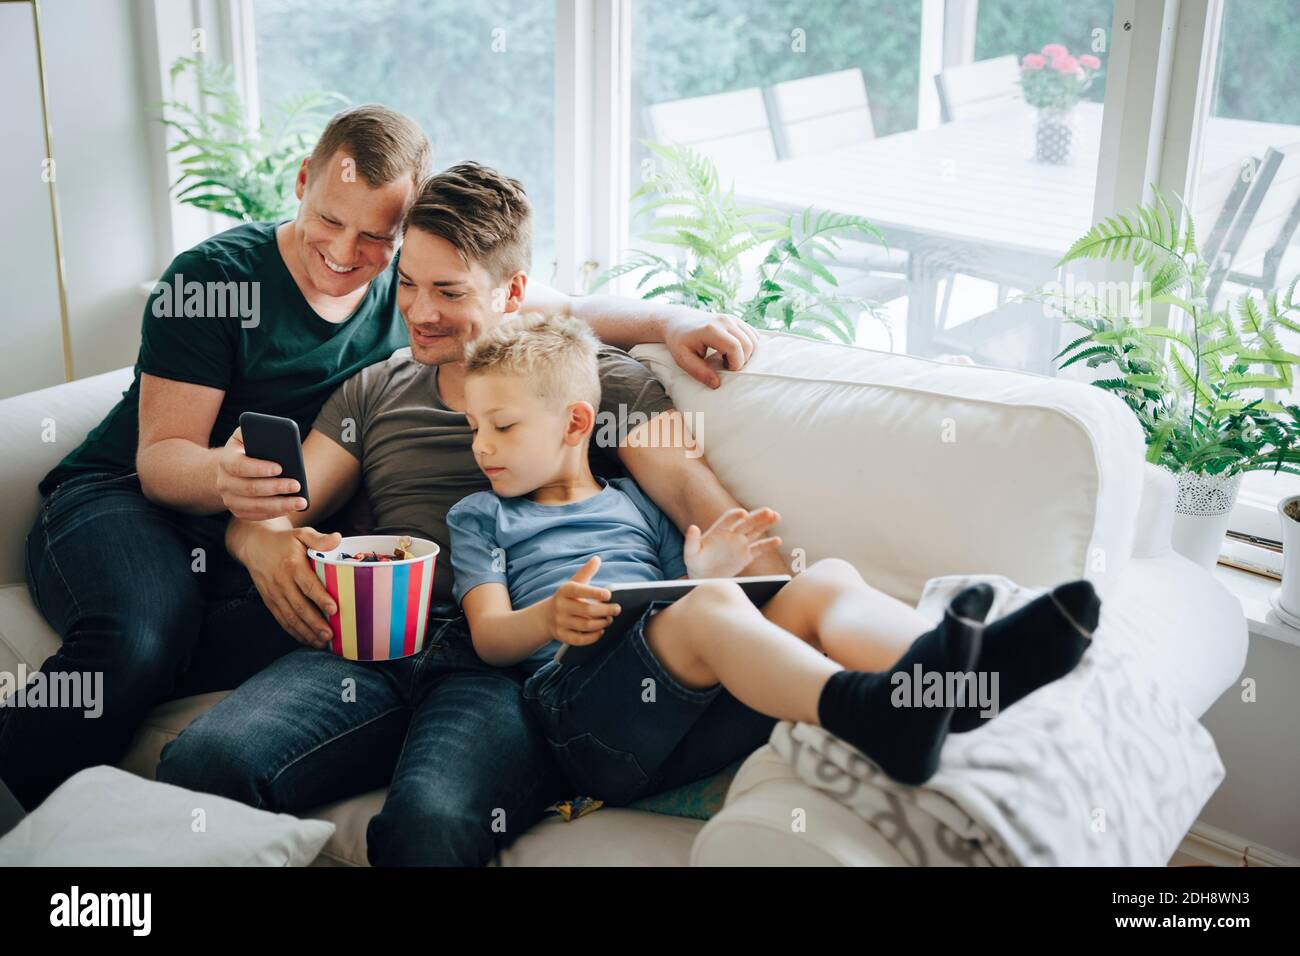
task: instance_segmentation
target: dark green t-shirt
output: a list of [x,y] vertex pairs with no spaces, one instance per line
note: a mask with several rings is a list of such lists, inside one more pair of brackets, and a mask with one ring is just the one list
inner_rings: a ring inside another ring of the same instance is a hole
[[140,376],[144,374],[225,390],[225,396],[209,438],[210,448],[225,444],[245,410],[294,418],[304,437],[326,399],[358,370],[385,359],[409,342],[396,307],[395,257],[392,266],[373,281],[353,314],[343,323],[329,323],[314,312],[294,282],[277,248],[275,223],[261,222],[238,225],[177,256],[154,288],[144,312],[140,349],[133,383],[107,417],[39,485],[43,495],[71,476],[96,470],[126,475],[135,470]]

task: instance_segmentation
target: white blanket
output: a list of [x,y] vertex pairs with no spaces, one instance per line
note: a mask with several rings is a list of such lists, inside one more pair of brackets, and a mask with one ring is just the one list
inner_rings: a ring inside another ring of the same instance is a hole
[[[1225,774],[1212,737],[1148,669],[1132,636],[1123,628],[1107,628],[1105,602],[1092,646],[1072,673],[1020,700],[974,731],[948,736],[937,773],[920,788],[895,783],[852,746],[812,725],[780,723],[770,741],[808,784],[845,804],[888,840],[911,865],[1059,865],[1108,866],[1165,865]],[[987,581],[996,596],[987,619],[996,620],[1041,594],[996,575],[959,575],[927,581],[918,609],[937,623],[953,595],[974,582]]]

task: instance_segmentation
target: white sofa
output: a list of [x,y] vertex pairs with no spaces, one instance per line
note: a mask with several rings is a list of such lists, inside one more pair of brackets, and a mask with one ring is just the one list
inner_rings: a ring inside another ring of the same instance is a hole
[[[874,586],[914,604],[929,577],[962,572],[1000,573],[1025,586],[1044,586],[1087,575],[1104,598],[1101,626],[1131,628],[1191,713],[1200,716],[1242,671],[1247,629],[1239,604],[1210,574],[1169,550],[1174,488],[1171,477],[1144,463],[1139,428],[1119,399],[1084,384],[975,366],[956,365],[770,334],[744,372],[724,374],[724,386],[711,392],[676,369],[662,346],[639,346],[635,353],[659,376],[700,437],[711,465],[742,504],[777,508],[786,556],[808,562],[834,555],[852,561]],[[568,824],[552,816],[523,835],[498,858],[502,865],[573,864],[902,864],[895,848],[843,806],[804,785],[768,745],[749,757],[731,785],[724,809],[708,822],[625,809],[604,809]],[[23,539],[38,506],[36,483],[102,416],[130,380],[128,369],[0,402],[0,670],[39,666],[59,643],[30,601],[24,582]],[[222,695],[212,694],[163,704],[145,721],[121,767],[151,777],[162,745]],[[365,864],[365,825],[382,803],[382,790],[324,807],[315,814],[339,825],[317,863]],[[792,833],[790,808],[797,806],[819,825]],[[52,420],[57,441],[42,441]]]

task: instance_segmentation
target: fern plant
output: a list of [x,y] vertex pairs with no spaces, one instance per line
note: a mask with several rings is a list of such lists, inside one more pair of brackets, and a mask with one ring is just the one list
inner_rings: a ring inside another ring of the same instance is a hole
[[[1207,265],[1200,256],[1190,213],[1185,225],[1158,190],[1155,202],[1098,222],[1065,253],[1058,266],[1077,260],[1126,261],[1140,268],[1147,278],[1127,309],[1115,307],[1112,297],[1075,296],[1041,290],[1026,298],[1043,301],[1070,323],[1086,331],[1056,354],[1062,369],[1080,363],[1114,372],[1092,383],[1121,397],[1138,417],[1147,438],[1147,460],[1175,471],[1225,476],[1258,469],[1300,474],[1300,406],[1270,400],[1253,392],[1290,389],[1300,356],[1284,349],[1279,331],[1300,332],[1295,297],[1298,276],[1282,294],[1271,290],[1258,299],[1250,290],[1220,310],[1212,309],[1206,294]],[[1156,303],[1171,306],[1169,327],[1147,324],[1143,318]]]
[[[740,205],[732,185],[724,190],[713,162],[690,148],[650,143],[644,144],[660,161],[655,172],[631,197],[639,213],[655,213],[654,230],[641,236],[644,240],[666,246],[678,252],[673,259],[647,250],[633,250],[625,260],[597,276],[589,291],[594,291],[615,278],[640,272],[635,289],[646,299],[662,299],[696,308],[732,315],[755,327],[853,343],[856,337],[855,314],[865,311],[879,319],[876,303],[843,293],[828,266],[836,262],[841,239],[885,241],[882,234],[864,218],[808,209],[798,216],[763,207]],[[742,298],[745,276],[740,257],[757,248],[767,248],[755,276],[755,292]]]
[[169,73],[172,84],[186,71],[194,73],[200,102],[193,104],[174,99],[164,100],[161,122],[177,132],[177,139],[168,152],[182,153],[179,163],[183,171],[171,187],[180,202],[241,221],[278,220],[292,214],[295,207],[294,174],[323,129],[327,110],[346,101],[340,94],[311,93],[288,100],[273,110],[273,123],[260,122],[255,130],[250,130],[244,105],[235,87],[232,70],[227,65],[211,65],[198,58],[182,57],[173,62]]

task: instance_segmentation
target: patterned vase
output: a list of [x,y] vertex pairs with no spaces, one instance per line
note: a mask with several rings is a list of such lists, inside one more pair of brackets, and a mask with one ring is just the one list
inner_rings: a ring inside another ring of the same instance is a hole
[[1036,144],[1036,158],[1038,162],[1054,164],[1068,164],[1071,159],[1073,136],[1072,110],[1043,109],[1038,111],[1035,140]]
[[1177,496],[1172,534],[1172,545],[1174,550],[1206,569],[1213,569],[1217,561],[1243,476],[1240,472],[1230,476],[1203,474],[1183,471],[1175,474],[1177,481]]

